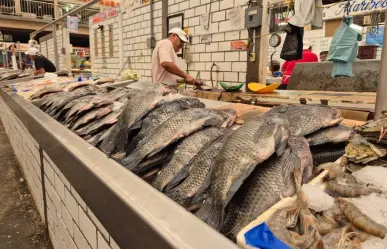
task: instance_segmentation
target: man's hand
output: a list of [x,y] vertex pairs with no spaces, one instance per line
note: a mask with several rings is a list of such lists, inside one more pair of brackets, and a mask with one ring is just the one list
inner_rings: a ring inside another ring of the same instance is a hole
[[184,78],[184,80],[185,80],[187,84],[194,85],[197,83],[196,79],[191,76],[187,74]]

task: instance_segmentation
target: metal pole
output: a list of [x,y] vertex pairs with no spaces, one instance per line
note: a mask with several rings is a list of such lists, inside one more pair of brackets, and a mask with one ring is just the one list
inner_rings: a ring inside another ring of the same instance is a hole
[[167,38],[168,34],[167,25],[168,9],[168,0],[162,0],[162,39]]
[[57,32],[56,24],[52,24],[52,28],[53,34],[52,32],[53,36],[54,46],[55,64],[57,72],[58,71],[60,70],[59,67],[58,49],[57,40],[57,34],[56,30]]
[[20,41],[18,41],[17,44],[18,44],[18,48],[19,62],[19,69],[22,70],[22,57],[21,59],[22,55],[21,57],[21,51],[20,46],[21,48]]
[[[384,35],[384,45],[382,49],[382,55],[380,63],[380,78],[377,90],[376,102],[375,113],[375,119],[376,119],[380,118],[383,114],[384,111],[387,111],[387,69],[386,71],[387,63],[387,47],[386,43],[387,39],[387,32],[385,32]],[[386,10],[385,16],[387,19],[387,12]]]
[[[259,73],[258,78],[258,82],[262,84],[266,84],[267,72],[268,48],[269,49],[268,39],[266,36],[262,36],[260,42],[260,49],[259,66],[258,70]],[[268,17],[268,9],[269,1],[267,0],[263,0],[263,9],[261,34],[265,35],[269,33]]]
[[40,29],[31,33],[29,37],[33,38],[39,33],[43,31],[47,28],[54,24],[58,23],[63,20],[66,20],[68,15],[69,16],[74,15],[83,10],[101,1],[99,0],[91,0],[91,1],[69,12],[62,16],[56,20],[47,24]]

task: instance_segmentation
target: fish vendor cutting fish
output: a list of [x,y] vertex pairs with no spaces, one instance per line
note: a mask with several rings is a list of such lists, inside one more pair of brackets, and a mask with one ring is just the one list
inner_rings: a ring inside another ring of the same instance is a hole
[[164,84],[170,86],[177,86],[177,80],[182,77],[186,83],[192,85],[197,85],[201,82],[196,80],[196,79],[179,68],[176,63],[177,61],[177,53],[183,48],[184,44],[190,43],[186,34],[182,29],[178,28],[174,28],[169,31],[169,35],[167,39],[161,40],[156,46],[153,52],[152,57],[152,79],[154,83],[159,83]]

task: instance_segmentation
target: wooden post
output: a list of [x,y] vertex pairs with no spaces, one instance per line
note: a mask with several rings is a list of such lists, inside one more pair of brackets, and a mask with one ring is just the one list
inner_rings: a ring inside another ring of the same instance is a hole
[[269,0],[263,0],[262,4],[263,8],[261,35],[263,35],[260,40],[259,64],[258,73],[259,71],[258,82],[264,84],[266,83],[267,72],[268,52],[269,47],[267,34],[269,34],[269,21],[268,10]]

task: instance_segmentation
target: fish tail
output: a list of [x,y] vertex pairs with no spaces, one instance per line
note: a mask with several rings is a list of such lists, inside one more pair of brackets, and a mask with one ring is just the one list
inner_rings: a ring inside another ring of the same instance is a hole
[[146,156],[146,155],[141,148],[137,150],[136,150],[131,154],[127,157],[121,161],[121,164],[128,169],[134,172],[135,173],[139,171],[138,167],[137,167]]
[[175,188],[169,191],[165,192],[165,196],[166,194],[170,199],[174,200],[174,201],[179,203],[182,199],[185,199],[183,195],[183,191],[178,187],[176,188]]
[[216,203],[210,198],[207,198],[207,199],[201,207],[196,213],[195,215],[209,225],[215,229],[215,230],[220,231],[220,230],[222,226],[224,213],[224,209],[222,204]]

